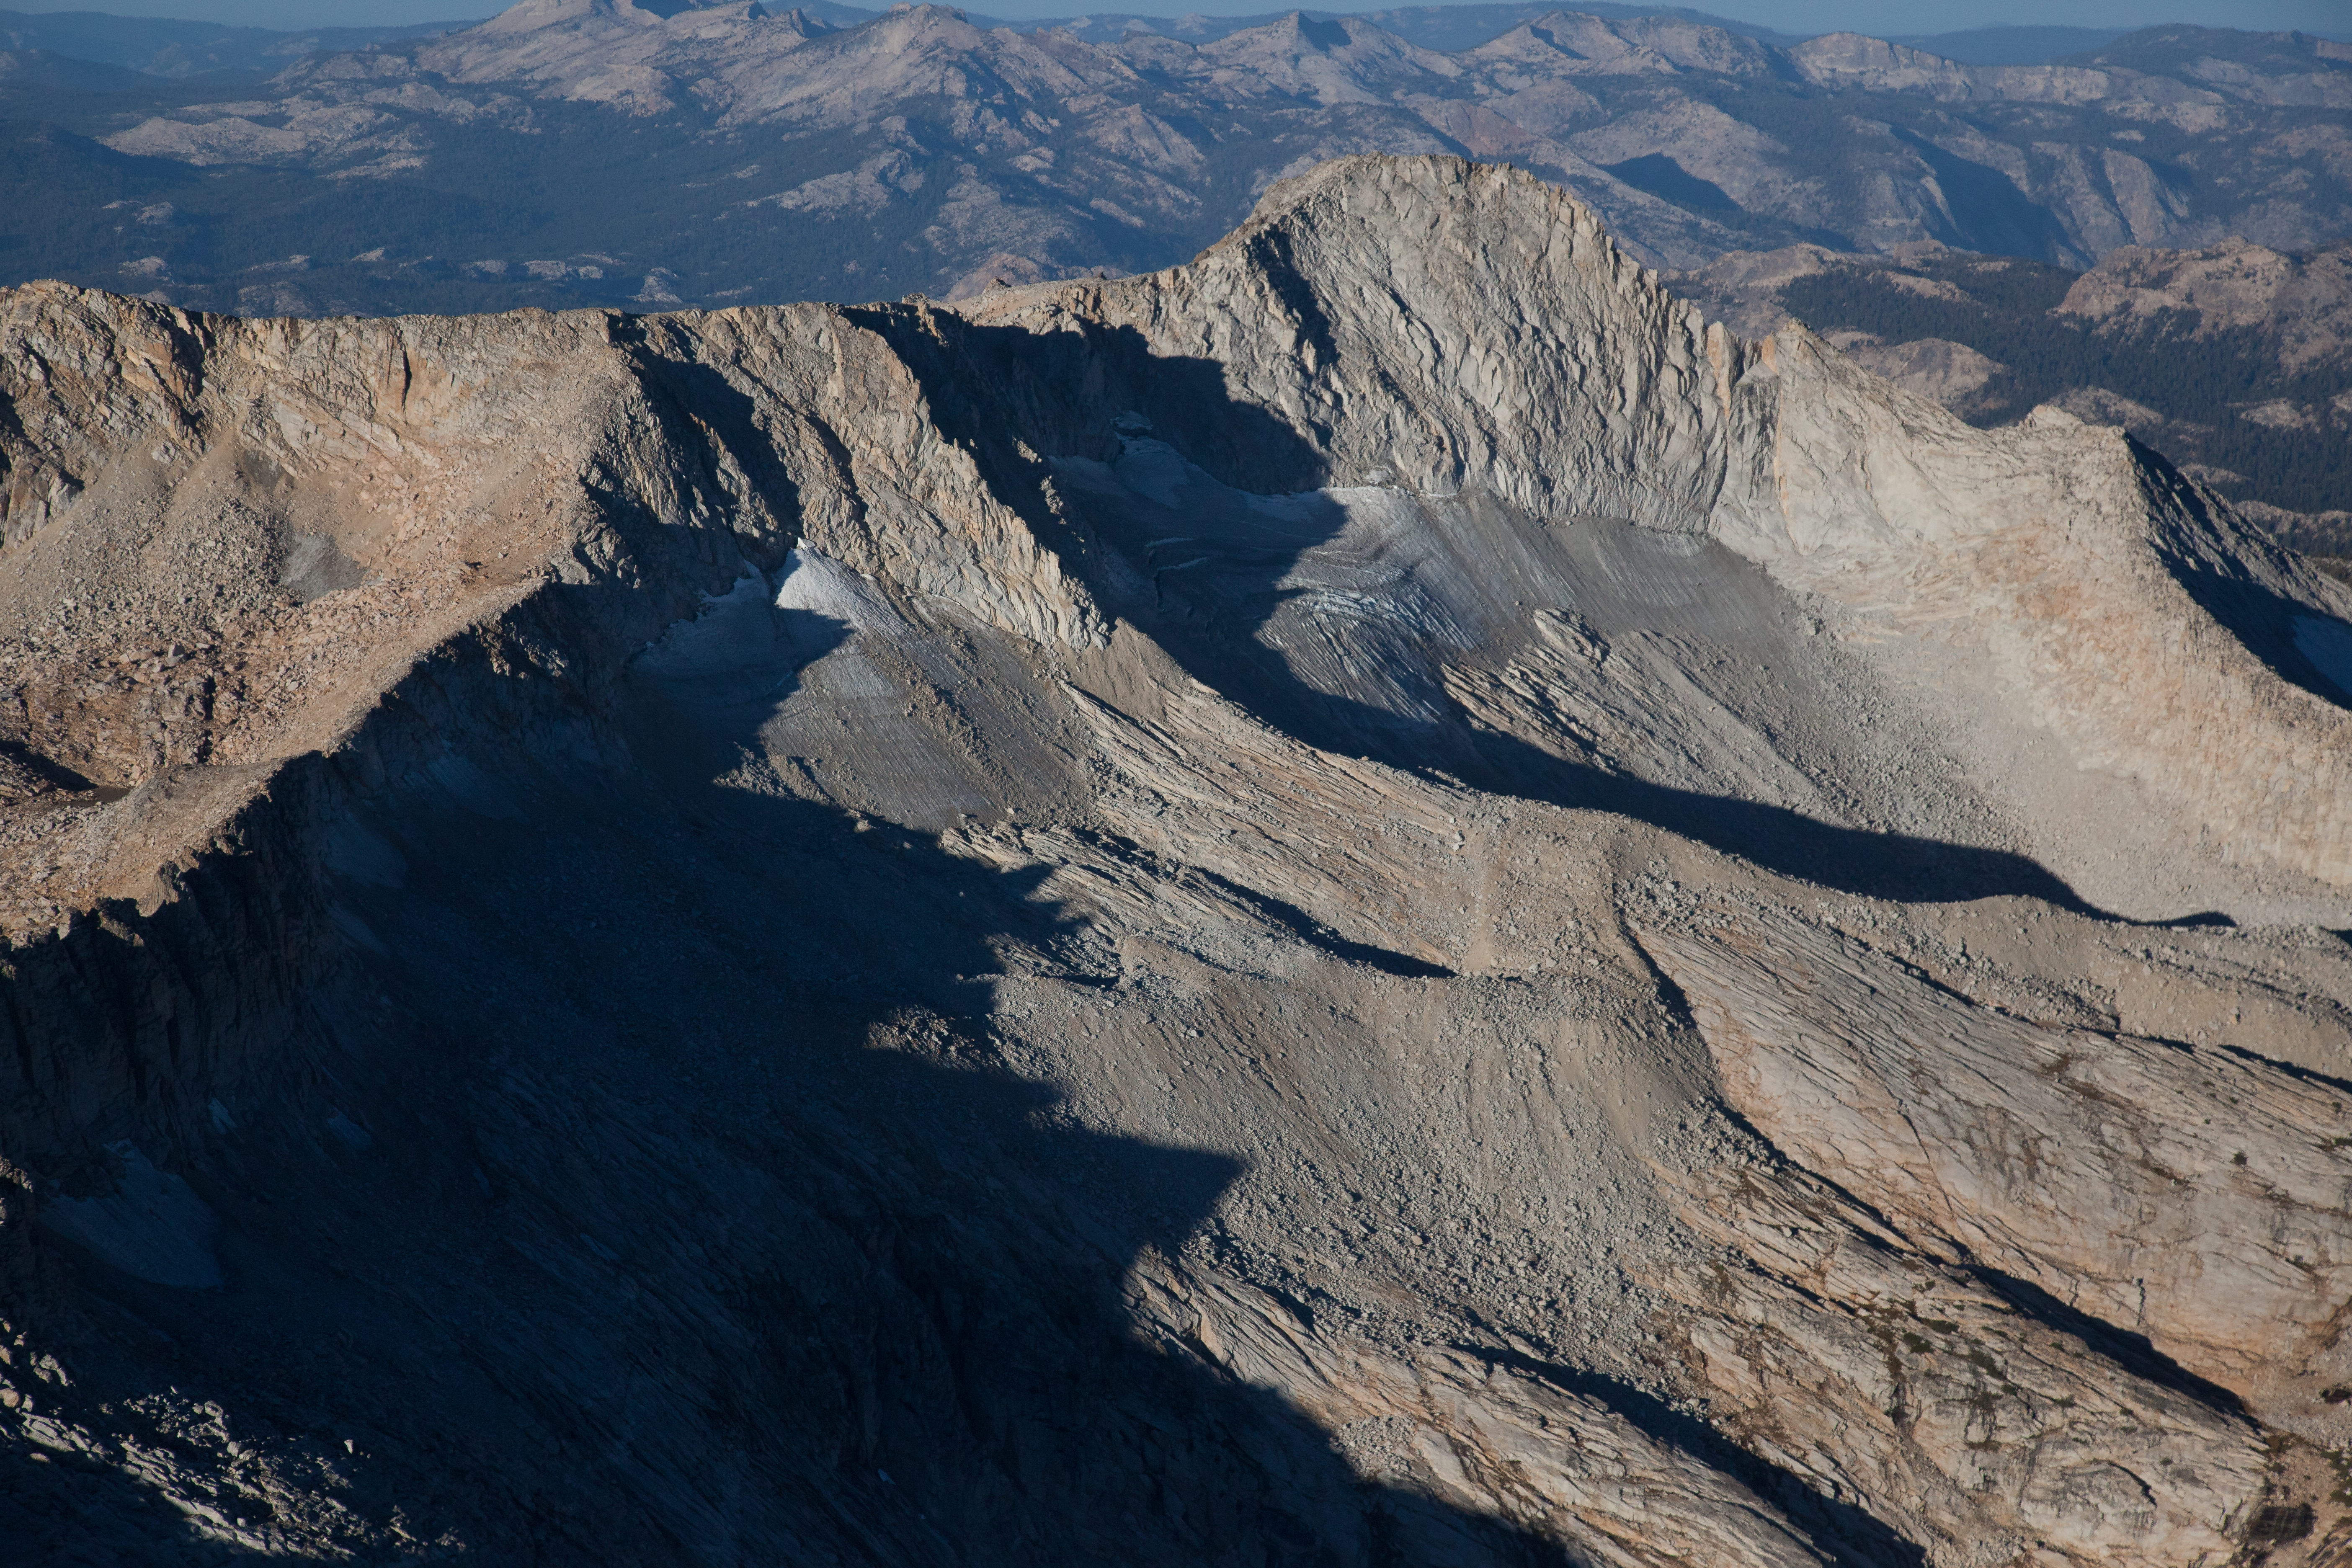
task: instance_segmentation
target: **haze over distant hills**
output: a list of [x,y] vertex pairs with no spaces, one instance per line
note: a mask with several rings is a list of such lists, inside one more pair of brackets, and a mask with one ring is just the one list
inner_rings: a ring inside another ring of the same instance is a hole
[[473,24],[467,20],[400,26],[338,26],[295,30],[226,26],[204,21],[120,16],[96,12],[26,13],[0,10],[0,42],[12,51],[44,51],[71,58],[125,68],[168,78],[186,79],[238,73],[267,77],[298,58],[371,47],[461,29]]
[[[1194,41],[1126,23],[1116,38],[983,26],[956,10],[925,5],[837,28],[811,8],[641,7],[626,0],[530,0],[475,28],[436,37],[379,38],[359,52],[303,53],[263,84],[99,68],[34,49],[0,56],[0,103],[9,126],[7,275],[51,275],[240,310],[372,310],[936,293],[1099,268],[1129,273],[1181,260],[1234,225],[1275,179],[1345,152],[1452,152],[1524,164],[1589,200],[1637,256],[1675,266],[1800,242],[1868,253],[1926,241],[2083,268],[2121,245],[2199,246],[2237,237],[2277,247],[2305,247],[2352,231],[2352,47],[2310,37],[2168,27],[2115,40],[2063,67],[1973,66],[1849,34],[1782,46],[1686,16],[1616,17],[1502,6],[1319,20],[1302,12]],[[1482,14],[1496,32],[1471,48],[1433,49],[1410,37]]]
[[[0,10],[0,37],[10,49],[37,49],[179,79],[246,71],[268,76],[299,57],[356,49],[463,30],[482,18],[435,20],[403,26],[358,26],[289,29],[76,11],[29,13]],[[1971,65],[2042,65],[2100,47],[2131,29],[2121,27],[1982,26],[1954,33],[1895,35],[1891,40]],[[1551,5],[1521,3],[1438,5],[1349,13],[1307,10],[1318,21],[1351,14],[1427,48],[1474,47],[1522,21],[1539,19]],[[1117,41],[1131,31],[1159,32],[1199,44],[1276,20],[1283,12],[1250,16],[1167,16],[1097,11],[1069,18],[1007,20],[967,10],[975,24],[1031,31],[1055,26],[1093,42]],[[1580,9],[1603,17],[1676,16],[1770,42],[1794,44],[1805,37],[1688,8],[1597,3]],[[835,27],[856,26],[883,12],[818,0],[803,9]]]
[[[2141,288],[2114,321],[2055,310],[2079,272],[2127,251],[2198,252],[2203,262],[2130,263],[2150,276],[2234,266],[2212,247],[2248,245],[2301,278],[2336,275],[2285,258],[2352,235],[2352,43],[2171,26],[2120,37],[2064,28],[1988,29],[1930,42],[1982,63],[1848,33],[1801,41],[1692,12],[1493,5],[1174,21],[1114,13],[1019,29],[951,9],[530,0],[479,26],[293,34],[78,16],[1,15],[0,280],[55,278],[241,314],[366,314],[597,305],[632,308],[981,293],[1001,283],[1150,270],[1184,259],[1239,222],[1273,182],[1345,153],[1452,153],[1526,166],[1588,202],[1633,255],[1729,289],[1751,331],[1793,310],[1981,423],[2049,399],[2130,426],[2239,499],[2286,509],[2285,532],[2333,551],[2352,498],[2336,455],[2352,437],[2352,351],[2340,336],[2289,360],[2242,321],[2217,338],[2189,300]],[[2013,257],[2043,269],[1987,306],[1940,252]]]

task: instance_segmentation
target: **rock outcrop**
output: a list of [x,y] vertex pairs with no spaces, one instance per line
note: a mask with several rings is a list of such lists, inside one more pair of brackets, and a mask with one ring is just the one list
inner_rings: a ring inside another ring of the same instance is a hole
[[1168,273],[997,289],[974,304],[253,322],[47,285],[0,307],[8,534],[1,552],[0,994],[0,1531],[57,1555],[477,1553],[583,1562],[972,1561],[2126,1563],[2321,1563],[2344,1543],[2345,1057],[2352,1037],[2344,598],[2142,447],[2056,414],[1987,433],[1866,374],[1800,327],[1751,342],[1670,295],[1575,201],[1524,174],[1443,159],[1343,159],[1272,189],[1243,229]]

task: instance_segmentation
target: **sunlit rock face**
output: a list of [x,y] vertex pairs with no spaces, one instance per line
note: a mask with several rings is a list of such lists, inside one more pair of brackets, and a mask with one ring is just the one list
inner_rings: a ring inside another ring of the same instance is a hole
[[1982,432],[1793,328],[1751,342],[1666,293],[1580,203],[1525,174],[1445,159],[1346,158],[1273,188],[1235,234],[1170,272],[997,289],[972,304],[247,321],[49,285],[0,301],[6,541],[0,556],[0,887],[9,1049],[0,1052],[0,1538],[118,1561],[446,1552],[583,1563],[931,1562],[2289,1564],[2326,1560],[2339,1531],[2352,963],[2344,592],[2126,436],[2055,411]]

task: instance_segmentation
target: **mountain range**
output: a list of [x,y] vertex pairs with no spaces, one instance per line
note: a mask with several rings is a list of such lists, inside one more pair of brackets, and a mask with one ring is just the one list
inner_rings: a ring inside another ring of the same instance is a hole
[[[482,25],[368,37],[266,35],[268,72],[233,67],[256,40],[122,35],[113,52],[142,70],[36,51],[0,54],[4,275],[115,287],[187,307],[299,315],[599,305],[637,310],[807,298],[971,297],[1003,285],[1146,269],[1185,258],[1238,221],[1273,181],[1352,152],[1457,153],[1528,166],[1591,204],[1631,252],[1759,334],[1790,313],[1985,425],[2051,401],[2133,430],[2315,552],[2351,550],[2352,477],[2344,468],[2352,353],[2335,300],[2352,211],[2352,44],[2175,26],[2110,38],[2063,65],[1979,67],[1853,34],[1800,41],[1733,29],[1694,13],[1566,12],[1504,5],[1154,23],[1115,16],[1021,30],[950,10],[637,6],[625,0],[531,0]],[[2137,279],[2126,289],[2086,281],[2120,268]],[[2214,307],[2231,289],[2264,305]]]
[[[283,29],[87,12],[0,12],[0,45],[14,50],[39,50],[173,78],[239,76],[264,80],[296,58],[375,47],[465,29],[474,20],[391,26]],[[1971,65],[2042,65],[2107,44],[2129,29],[2053,26],[1985,26],[1957,33],[1898,36],[1891,40]],[[1522,22],[1538,19],[1551,8],[1545,4],[1473,3],[1344,13],[1306,11],[1316,21],[1350,14],[1425,47],[1445,49],[1473,47]],[[1097,11],[1082,16],[1014,23],[967,12],[980,26],[1057,28],[1090,41],[1115,41],[1136,30],[1161,33],[1198,44],[1275,21],[1282,14],[1166,16]],[[1684,7],[1639,5],[1596,0],[1584,10],[1608,18],[1673,16],[1774,43],[1794,44],[1801,37]],[[835,27],[856,26],[881,13],[829,0],[810,0],[807,12]]]
[[2195,247],[2233,238],[2293,251],[2352,230],[2352,47],[2314,37],[2166,27],[2117,39],[2063,67],[1973,67],[1851,34],[1780,46],[1683,16],[1527,15],[1471,47],[1434,50],[1362,18],[1293,15],[1200,41],[1132,26],[1108,39],[987,26],[938,5],[901,10],[839,28],[805,8],[772,15],[759,5],[642,8],[625,0],[530,0],[478,27],[343,53],[305,54],[265,82],[207,85],[22,51],[0,58],[0,110],[7,117],[6,271],[122,287],[200,308],[319,312],[962,294],[1005,282],[1166,266],[1230,229],[1275,180],[1352,152],[1450,153],[1515,162],[1579,194],[1645,262],[1690,268],[1727,252],[1806,244],[1864,254],[1928,243],[2084,268],[2121,246]]
[[[1007,286],[961,301],[254,321],[51,281],[0,290],[0,1543],[33,1562],[1470,1565],[2322,1568],[2352,1544],[2352,594],[2141,441],[2052,405],[1979,429],[1793,321],[1749,338],[1673,292],[1579,200],[1528,173],[1451,157],[1348,156],[1273,184],[1233,234],[1161,272]],[[2326,285],[2244,252],[2150,276],[2115,252],[2059,303],[2111,322],[2143,291],[2272,316],[2289,359]],[[1873,288],[1951,302],[1996,285],[1898,257]],[[588,79],[551,48],[548,79],[661,95],[657,70]]]

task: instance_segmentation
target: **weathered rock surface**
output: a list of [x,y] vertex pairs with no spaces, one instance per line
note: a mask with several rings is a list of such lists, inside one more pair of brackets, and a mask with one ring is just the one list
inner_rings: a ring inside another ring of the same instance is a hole
[[1344,159],[1276,188],[1232,237],[1169,273],[995,290],[977,304],[251,322],[48,285],[0,307],[9,530],[0,554],[0,827],[8,1050],[0,1051],[0,1536],[59,1558],[467,1553],[569,1562],[951,1561],[2191,1564],[2324,1563],[2344,1544],[2345,1068],[2352,1025],[2343,593],[2128,438],[2053,414],[1990,433],[1870,376],[1800,327],[1751,342],[1668,294],[1576,202],[1524,174],[1445,160]]

